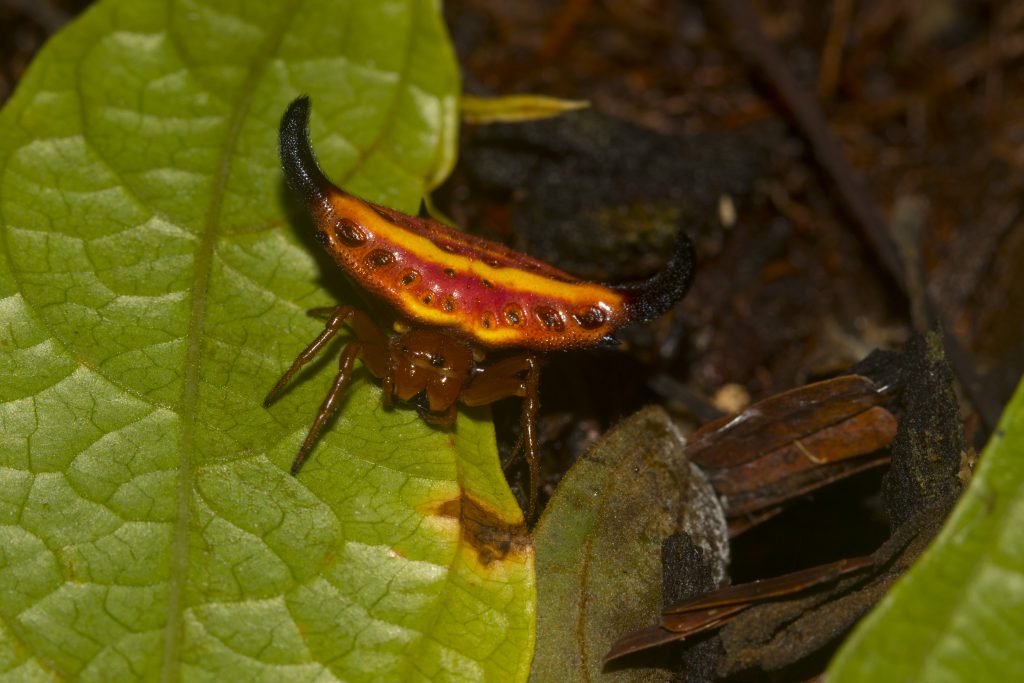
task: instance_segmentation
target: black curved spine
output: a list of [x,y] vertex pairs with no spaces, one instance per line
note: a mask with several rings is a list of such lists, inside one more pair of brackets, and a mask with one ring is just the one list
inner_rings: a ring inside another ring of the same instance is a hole
[[300,96],[289,105],[281,120],[279,138],[279,151],[286,180],[290,188],[299,193],[310,202],[322,200],[331,184],[320,168],[312,148],[309,135],[310,100],[308,96]]
[[618,288],[629,295],[628,303],[631,321],[640,323],[647,322],[664,314],[686,294],[692,282],[695,268],[696,257],[691,241],[685,233],[680,231],[676,237],[672,256],[663,268],[649,279]]

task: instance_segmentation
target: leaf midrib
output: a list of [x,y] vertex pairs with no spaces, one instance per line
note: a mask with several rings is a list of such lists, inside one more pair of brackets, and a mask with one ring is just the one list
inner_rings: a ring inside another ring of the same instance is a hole
[[222,209],[236,144],[259,81],[279,47],[302,0],[293,0],[282,7],[282,21],[274,23],[275,29],[269,32],[263,45],[256,53],[260,57],[253,61],[239,90],[241,94],[228,122],[202,232],[195,254],[191,309],[186,337],[183,384],[179,412],[181,419],[176,515],[169,562],[167,617],[164,630],[164,644],[160,681],[168,683],[179,679],[185,608],[183,601],[189,561],[189,534],[192,525],[191,498],[195,488],[193,463],[196,441],[195,429],[200,381],[200,364],[204,342],[210,280]]

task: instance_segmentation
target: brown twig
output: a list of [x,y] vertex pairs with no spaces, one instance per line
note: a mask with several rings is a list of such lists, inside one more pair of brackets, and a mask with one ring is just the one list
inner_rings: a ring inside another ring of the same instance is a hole
[[822,51],[820,72],[818,84],[818,95],[824,101],[831,99],[837,89],[842,64],[843,50],[849,22],[852,14],[853,0],[834,0],[831,20]]

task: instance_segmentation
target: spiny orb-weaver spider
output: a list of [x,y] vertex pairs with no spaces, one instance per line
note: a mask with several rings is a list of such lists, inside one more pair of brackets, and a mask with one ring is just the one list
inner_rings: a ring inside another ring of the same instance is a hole
[[315,223],[317,239],[359,286],[387,302],[397,315],[399,332],[388,336],[362,311],[344,305],[310,312],[328,320],[322,333],[305,348],[268,394],[263,404],[268,407],[287,383],[346,325],[355,335],[340,353],[338,372],[290,469],[297,474],[350,381],[357,358],[382,384],[384,405],[391,406],[395,399],[415,402],[421,416],[430,424],[449,427],[456,419],[456,403],[479,407],[513,395],[523,398],[520,440],[513,455],[524,451],[530,474],[529,517],[534,514],[539,475],[536,425],[540,355],[545,352],[593,347],[614,341],[612,334],[627,323],[643,323],[663,314],[685,295],[692,279],[694,258],[690,240],[680,232],[667,266],[645,281],[616,287],[584,281],[502,245],[455,231],[432,219],[415,217],[360,199],[334,186],[319,168],[309,140],[310,100],[300,96],[287,108],[280,126],[280,153],[287,184],[304,199]]

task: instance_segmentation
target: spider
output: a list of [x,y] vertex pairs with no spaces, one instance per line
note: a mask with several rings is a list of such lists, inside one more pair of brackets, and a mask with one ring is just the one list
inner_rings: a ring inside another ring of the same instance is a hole
[[643,282],[617,286],[584,281],[503,245],[458,232],[434,220],[412,216],[358,198],[331,184],[318,165],[309,138],[310,99],[300,96],[285,110],[280,129],[280,152],[286,181],[304,200],[314,220],[317,239],[357,284],[390,305],[399,320],[394,334],[385,333],[365,312],[347,305],[310,311],[326,321],[324,331],[304,349],[267,395],[263,406],[269,406],[288,382],[343,328],[349,328],[355,337],[340,352],[338,372],[290,469],[297,475],[349,383],[357,359],[382,383],[384,406],[391,407],[396,399],[415,404],[424,421],[442,428],[454,424],[458,405],[481,406],[511,396],[522,397],[521,437],[512,455],[525,454],[531,480],[527,516],[535,514],[539,472],[536,420],[539,404],[538,389],[540,361],[545,352],[593,347],[614,342],[613,333],[625,324],[646,322],[664,313],[686,294],[693,276],[694,257],[690,240],[680,231],[671,257],[662,270]]

